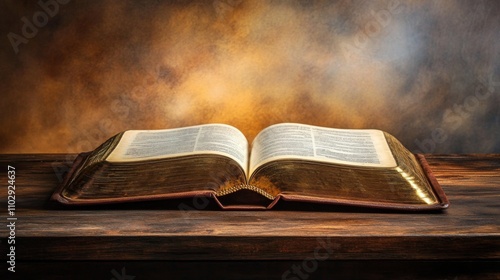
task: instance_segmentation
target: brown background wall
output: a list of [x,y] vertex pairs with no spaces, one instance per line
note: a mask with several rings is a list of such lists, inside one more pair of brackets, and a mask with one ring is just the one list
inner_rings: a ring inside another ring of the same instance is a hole
[[167,128],[214,122],[228,123],[241,129],[250,141],[263,127],[280,122],[298,122],[340,128],[379,128],[392,133],[414,152],[456,153],[471,152],[500,152],[500,1],[260,1],[238,0],[184,1],[67,1],[46,7],[46,11],[35,1],[12,1],[0,3],[0,68],[1,102],[0,152],[75,152],[92,149],[109,137],[122,130]]

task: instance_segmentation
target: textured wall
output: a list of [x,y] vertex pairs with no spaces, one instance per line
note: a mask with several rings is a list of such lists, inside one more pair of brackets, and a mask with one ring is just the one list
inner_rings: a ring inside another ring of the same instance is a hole
[[1,105],[0,152],[75,152],[92,149],[109,137],[122,130],[167,128],[214,122],[228,123],[241,129],[250,140],[264,127],[277,122],[297,122],[341,128],[379,128],[392,133],[413,151],[441,153],[500,152],[500,1],[273,1],[227,0],[195,1],[124,1],[120,0],[84,1],[42,0],[51,4],[44,8],[35,1],[11,1],[0,3],[0,60]]

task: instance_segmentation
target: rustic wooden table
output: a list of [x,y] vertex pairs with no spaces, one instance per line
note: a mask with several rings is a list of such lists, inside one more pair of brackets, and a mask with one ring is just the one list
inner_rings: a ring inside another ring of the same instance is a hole
[[[49,198],[60,179],[61,174],[70,164],[75,155],[24,154],[20,155],[0,155],[0,161],[4,174],[4,190],[0,191],[1,218],[7,225],[7,165],[15,167],[16,176],[15,225],[15,250],[16,272],[7,275],[25,276],[43,275],[39,279],[90,279],[132,279],[131,274],[138,279],[161,279],[181,274],[188,278],[286,279],[319,279],[333,275],[338,279],[371,278],[439,279],[500,278],[500,155],[430,155],[426,158],[450,201],[450,208],[442,212],[418,213],[385,212],[351,208],[284,205],[274,211],[220,211],[215,205],[209,205],[200,210],[179,210],[179,205],[195,207],[190,200],[128,204],[102,207],[64,208],[49,202]],[[10,232],[6,226],[1,226],[1,250],[4,266],[11,246],[7,243]]]

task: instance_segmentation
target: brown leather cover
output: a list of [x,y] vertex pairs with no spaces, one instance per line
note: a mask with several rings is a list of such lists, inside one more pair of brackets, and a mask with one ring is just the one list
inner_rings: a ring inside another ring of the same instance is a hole
[[90,205],[140,201],[147,201],[179,198],[200,197],[211,197],[222,209],[231,210],[259,210],[272,209],[279,200],[313,203],[331,204],[385,209],[408,210],[412,211],[423,210],[433,210],[444,209],[449,206],[449,202],[444,192],[432,172],[426,160],[424,155],[420,154],[415,155],[422,167],[432,187],[434,192],[440,201],[440,203],[431,205],[417,205],[377,202],[351,200],[343,199],[325,198],[302,195],[284,194],[279,194],[268,206],[254,205],[223,205],[213,190],[205,190],[166,194],[138,196],[134,197],[122,197],[102,199],[82,200],[72,200],[63,196],[63,190],[73,179],[75,173],[91,153],[80,153],[75,160],[71,169],[66,175],[63,181],[53,194],[51,199],[60,203],[70,205]]

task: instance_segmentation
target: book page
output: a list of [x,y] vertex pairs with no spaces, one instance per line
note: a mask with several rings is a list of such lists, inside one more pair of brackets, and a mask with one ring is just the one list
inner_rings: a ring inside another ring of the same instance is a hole
[[383,132],[379,130],[363,129],[334,129],[308,125],[287,123],[270,126],[258,134],[254,141],[250,161],[250,173],[263,164],[274,160],[285,159],[299,159],[359,166],[382,167],[396,167],[396,162],[388,145]]
[[217,154],[226,156],[231,158],[238,162],[245,171],[247,170],[248,158],[248,144],[245,136],[237,129],[231,126],[222,124],[209,124],[182,128],[159,130],[134,130],[126,131],[117,146],[106,159],[111,162],[122,162],[139,161],[188,155],[199,154]]

